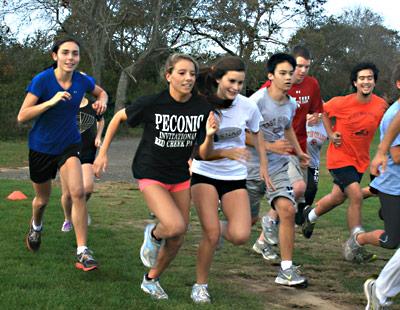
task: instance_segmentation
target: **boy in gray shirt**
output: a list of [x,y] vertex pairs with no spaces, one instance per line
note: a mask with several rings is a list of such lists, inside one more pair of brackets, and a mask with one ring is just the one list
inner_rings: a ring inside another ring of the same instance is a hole
[[[287,171],[289,156],[273,152],[273,144],[278,143],[286,138],[292,145],[302,165],[307,167],[310,157],[302,151],[292,127],[292,122],[297,105],[295,100],[286,94],[292,85],[292,78],[296,63],[295,59],[287,54],[279,53],[272,56],[267,63],[267,74],[271,82],[270,88],[262,88],[250,97],[257,105],[264,119],[260,124],[260,128],[263,133],[268,160],[268,171],[272,184],[265,184],[259,177],[259,160],[254,147],[249,147],[252,156],[249,162],[247,184],[251,206],[258,205],[264,193],[269,203],[278,213],[280,220],[279,243],[282,260],[280,270],[275,280],[278,284],[291,286],[306,285],[307,279],[299,274],[292,262],[295,235],[294,224],[296,209],[295,199]],[[273,250],[264,240],[262,233],[253,247],[254,251],[258,251],[267,259],[272,261],[280,259]]]

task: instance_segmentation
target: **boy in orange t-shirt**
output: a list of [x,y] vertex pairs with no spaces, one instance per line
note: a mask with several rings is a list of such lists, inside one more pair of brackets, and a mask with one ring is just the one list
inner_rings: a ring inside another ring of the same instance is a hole
[[[344,202],[348,197],[349,201],[347,216],[350,237],[365,230],[361,227],[361,209],[363,196],[360,184],[363,173],[367,170],[369,163],[369,150],[373,137],[387,106],[385,100],[373,94],[374,87],[378,77],[378,70],[373,63],[359,63],[353,69],[350,76],[351,82],[355,92],[347,96],[335,97],[324,104],[323,120],[330,142],[327,152],[327,166],[333,178],[333,183],[332,191],[318,201],[315,208],[307,207],[304,211],[304,223],[302,227],[303,234],[307,238],[311,238],[316,220],[321,216]],[[364,252],[359,255],[358,260],[370,260],[373,256]],[[335,119],[334,126],[331,118]]]

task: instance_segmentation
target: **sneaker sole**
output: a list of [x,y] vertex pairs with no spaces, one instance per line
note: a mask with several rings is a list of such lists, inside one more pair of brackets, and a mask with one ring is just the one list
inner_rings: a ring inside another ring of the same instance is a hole
[[151,298],[158,300],[167,300],[168,298],[168,296],[160,298],[157,298],[155,295],[151,294],[151,293],[147,288],[142,285],[141,286],[141,290],[147,294],[151,296]]
[[278,277],[275,279],[275,283],[278,284],[286,286],[295,287],[301,287],[305,288],[309,285],[308,284],[307,280],[300,282],[291,282],[287,280],[284,280]]
[[77,269],[85,271],[85,272],[97,269],[98,267],[99,266],[84,267],[85,266],[81,263],[77,262],[75,265],[75,266]]
[[145,258],[144,253],[145,246],[147,239],[147,226],[144,232],[144,240],[140,250],[140,257],[142,262],[145,267],[150,268],[154,267],[155,263],[154,265],[149,261]]
[[262,254],[262,251],[254,244],[252,248],[253,251],[258,254]]
[[363,286],[364,290],[364,293],[367,299],[367,305],[365,309],[367,310],[370,309],[371,301],[371,297],[372,293],[368,288],[368,284],[376,279],[367,279],[364,284]]

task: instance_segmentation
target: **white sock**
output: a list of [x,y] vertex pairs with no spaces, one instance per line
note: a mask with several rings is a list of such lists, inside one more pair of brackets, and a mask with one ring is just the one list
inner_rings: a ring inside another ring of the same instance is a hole
[[281,266],[282,270],[284,270],[289,269],[292,265],[292,261],[290,260],[282,260],[281,262]]
[[33,219],[32,222],[32,226],[34,230],[39,232],[40,231],[42,230],[42,222],[40,225],[36,225]]
[[311,223],[317,222],[315,221],[319,218],[318,217],[315,212],[315,209],[312,209],[308,215],[308,218]]
[[78,246],[77,249],[77,255],[81,254],[83,252],[87,249],[87,246]]

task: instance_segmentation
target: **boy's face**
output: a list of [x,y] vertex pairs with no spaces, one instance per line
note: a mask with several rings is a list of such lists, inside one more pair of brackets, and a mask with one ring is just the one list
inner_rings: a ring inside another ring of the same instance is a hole
[[268,78],[271,80],[271,84],[283,91],[286,92],[292,87],[293,83],[293,79],[294,69],[292,65],[288,62],[287,61],[280,63],[277,65],[273,74],[271,73],[268,74]]
[[297,84],[301,83],[308,74],[310,67],[310,65],[311,61],[300,56],[299,55],[296,59],[296,67],[294,75],[295,80],[294,83]]
[[356,87],[357,93],[366,97],[372,94],[373,90],[374,90],[375,84],[374,74],[372,70],[370,69],[363,69],[365,70],[360,70],[357,74],[357,80],[353,82],[355,87]]

